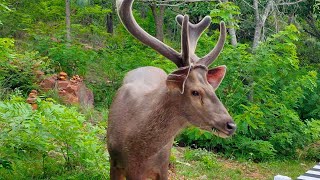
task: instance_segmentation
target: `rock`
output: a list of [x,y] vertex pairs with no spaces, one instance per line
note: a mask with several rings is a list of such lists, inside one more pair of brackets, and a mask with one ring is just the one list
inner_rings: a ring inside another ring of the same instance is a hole
[[69,86],[70,82],[68,81],[58,80],[57,82],[56,80],[57,86],[57,88],[60,89],[65,89]]
[[36,90],[31,90],[31,94],[32,93],[36,95],[38,94],[38,91]]
[[35,74],[37,79],[38,79],[38,82],[42,80],[43,80],[44,72],[40,71],[41,70],[37,70],[33,73]]
[[60,72],[58,76],[54,76],[44,79],[40,84],[41,91],[42,90],[46,91],[50,90],[54,90],[58,91],[58,95],[60,96],[64,103],[69,104],[78,104],[83,107],[93,107],[94,103],[94,96],[91,90],[88,89],[84,83],[82,78],[80,76],[76,75],[71,78],[73,79],[68,80],[67,78],[67,74],[63,72]]
[[59,78],[58,79],[62,81],[66,81],[68,76],[67,73],[64,72],[60,72],[59,74]]
[[36,104],[31,104],[32,110],[34,110],[38,109],[38,105]]
[[90,91],[82,82],[82,85],[80,87],[78,96],[79,98],[80,105],[83,107],[93,107],[94,103],[94,96],[92,91]]
[[29,94],[28,98],[27,98],[26,102],[32,106],[32,110],[36,110],[38,108],[37,101],[36,102],[38,93],[36,90],[32,90]]
[[56,76],[52,76],[52,77],[47,78],[41,81],[40,84],[41,89],[45,91],[48,91],[55,88],[55,83],[56,85],[57,78]]
[[205,175],[201,176],[197,179],[202,180],[207,180],[209,178]]

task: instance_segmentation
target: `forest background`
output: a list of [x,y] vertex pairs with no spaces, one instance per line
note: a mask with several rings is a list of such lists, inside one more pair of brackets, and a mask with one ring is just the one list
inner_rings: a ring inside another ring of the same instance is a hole
[[[170,73],[176,68],[174,64],[133,38],[123,27],[115,13],[115,0],[0,0],[0,175],[7,178],[20,177],[47,178],[58,176],[79,178],[81,176],[108,178],[108,155],[105,149],[105,130],[109,108],[116,91],[121,85],[122,79],[127,72],[135,68],[149,65],[159,67]],[[146,31],[178,50],[180,49],[180,28],[174,19],[177,14],[188,14],[192,23],[197,23],[206,15],[211,15],[213,22],[198,42],[197,54],[204,55],[213,48],[219,35],[218,27],[221,20],[226,22],[228,30],[228,38],[224,50],[213,66],[225,64],[228,68],[227,74],[217,93],[238,125],[236,135],[228,139],[222,139],[192,126],[183,131],[176,139],[176,146],[187,146],[191,148],[200,148],[228,159],[235,159],[253,162],[269,162],[277,160],[294,159],[320,161],[320,63],[320,0],[270,0],[204,1],[137,0],[134,5],[134,14],[137,21]],[[39,108],[35,111],[24,101],[32,89],[40,90],[36,71],[42,71],[48,76],[63,71],[71,75],[77,74],[83,77],[86,84],[94,93],[95,107],[90,109],[67,105],[63,105],[56,92],[42,92],[37,101]],[[35,166],[38,170],[30,171]],[[172,161],[176,161],[173,154]]]

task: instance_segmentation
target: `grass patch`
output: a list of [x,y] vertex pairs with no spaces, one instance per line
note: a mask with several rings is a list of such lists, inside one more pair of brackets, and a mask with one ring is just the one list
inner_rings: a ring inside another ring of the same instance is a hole
[[221,157],[211,152],[204,150],[199,149],[193,150],[186,148],[173,148],[172,154],[174,161],[172,162],[173,166],[170,171],[171,179],[177,180],[184,179],[204,179],[227,180],[246,180],[250,179],[255,180],[272,180],[275,176],[279,174],[291,177],[293,179],[294,179],[305,172],[317,163],[312,161],[292,160],[271,161],[267,162],[257,163],[250,161],[242,161],[227,159]]

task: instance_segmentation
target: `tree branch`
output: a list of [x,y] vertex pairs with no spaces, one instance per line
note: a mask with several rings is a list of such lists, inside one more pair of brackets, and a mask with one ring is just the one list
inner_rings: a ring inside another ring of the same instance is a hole
[[310,18],[306,18],[306,21],[308,25],[309,25],[311,29],[310,28],[310,32],[308,32],[310,35],[311,30],[313,33],[312,35],[316,37],[320,37],[320,32],[315,24],[315,20],[312,15],[307,16]]
[[256,9],[246,1],[244,0],[242,0],[244,3],[253,9]]
[[150,2],[162,4],[165,3],[178,2],[182,3],[197,2],[215,2],[219,0],[138,0],[138,2]]
[[[175,7],[180,6],[187,3],[200,2],[219,2],[219,0],[139,0],[136,2],[150,3],[154,4],[158,6],[166,6]],[[176,4],[173,4],[174,3]]]
[[259,22],[260,20],[260,16],[258,4],[258,0],[254,0],[253,3],[253,7],[255,12],[255,16],[256,22]]
[[264,11],[264,13],[261,19],[261,20],[263,23],[264,24],[267,18],[268,17],[271,10],[273,4],[273,0],[269,0],[266,7]]
[[291,2],[287,2],[275,4],[278,6],[289,5],[291,5],[297,4],[304,1],[306,0],[297,0],[299,1]]

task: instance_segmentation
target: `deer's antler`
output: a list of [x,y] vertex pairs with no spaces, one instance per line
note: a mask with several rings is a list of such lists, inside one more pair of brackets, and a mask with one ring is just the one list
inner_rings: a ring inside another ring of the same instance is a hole
[[201,58],[198,62],[200,64],[202,64],[208,67],[218,56],[222,50],[225,42],[226,36],[226,29],[225,24],[224,22],[220,22],[220,33],[218,41],[215,47],[205,56]]
[[[223,48],[226,37],[226,30],[224,22],[220,22],[220,34],[218,42],[214,49],[204,57],[200,58],[195,54],[195,52],[198,40],[201,35],[206,28],[210,25],[211,21],[211,20],[210,16],[205,16],[198,24],[194,24],[190,22],[188,24],[189,30],[188,34],[189,42],[189,53],[191,63],[195,63],[202,64],[208,66],[215,60]],[[176,15],[176,20],[182,27],[183,25],[184,16],[180,15]]]
[[186,66],[190,65],[191,61],[190,60],[190,44],[189,31],[189,27],[188,22],[189,24],[189,19],[188,14],[181,18],[183,18],[181,36],[181,51],[183,64]]
[[205,29],[209,26],[211,22],[211,18],[208,16],[202,19],[202,21],[197,24],[193,24],[189,22],[189,18],[186,14],[185,16],[179,15],[176,17],[176,21],[182,26],[181,43],[181,53],[179,53],[173,49],[149,34],[140,27],[135,20],[132,13],[132,5],[134,0],[117,0],[117,8],[118,14],[122,22],[129,32],[139,40],[143,43],[149,46],[167,58],[175,63],[178,67],[182,67],[190,65],[190,63],[195,63],[204,65],[209,66],[217,57],[223,48],[226,37],[226,30],[225,25],[222,21],[220,24],[220,34],[218,42],[214,49],[204,57],[200,58],[195,54],[196,46],[199,38]]
[[139,40],[143,43],[149,46],[167,58],[172,61],[179,67],[181,67],[185,65],[182,63],[181,54],[149,34],[140,27],[135,20],[132,13],[132,5],[134,0],[118,0],[117,3],[117,8],[118,14],[122,22],[128,31]]

